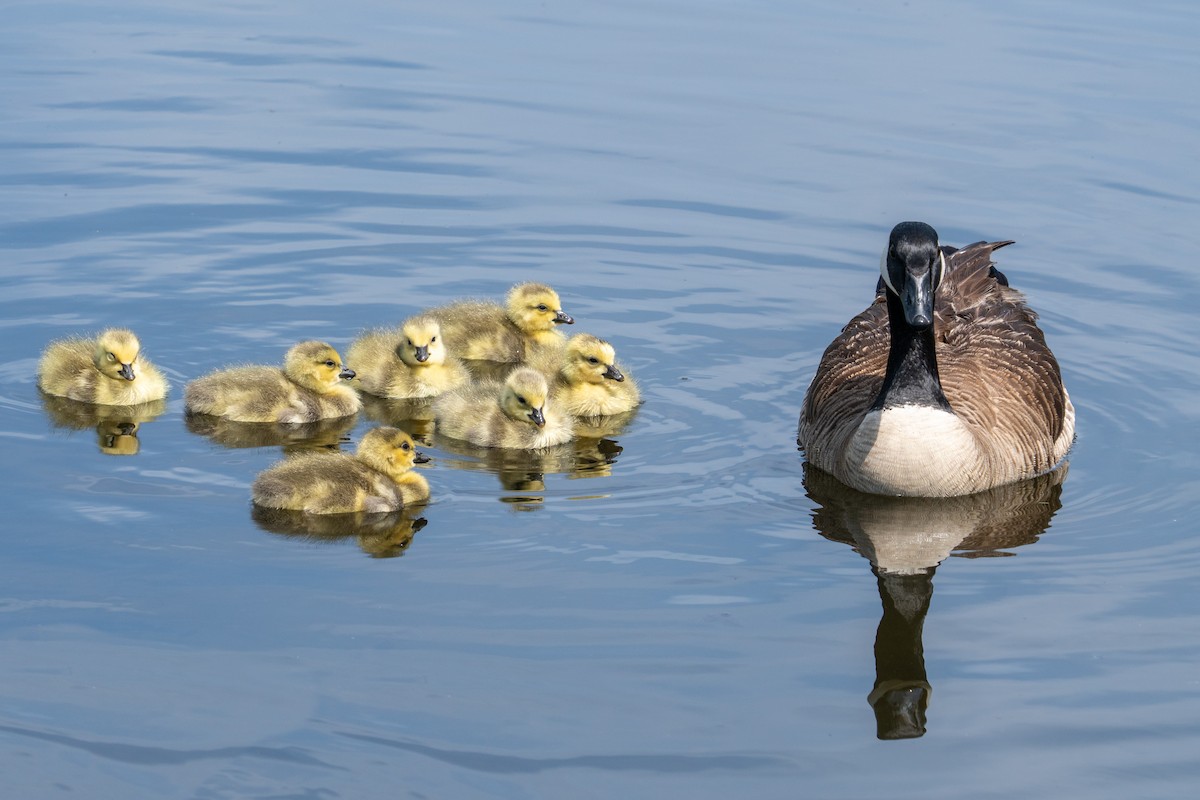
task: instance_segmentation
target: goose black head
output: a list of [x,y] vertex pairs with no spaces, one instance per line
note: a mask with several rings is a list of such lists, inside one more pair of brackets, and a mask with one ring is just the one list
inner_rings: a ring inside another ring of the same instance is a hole
[[918,330],[929,328],[933,324],[934,295],[945,273],[945,259],[939,245],[937,232],[928,224],[921,222],[901,222],[893,228],[881,262],[881,276],[888,290],[899,299],[907,324]]

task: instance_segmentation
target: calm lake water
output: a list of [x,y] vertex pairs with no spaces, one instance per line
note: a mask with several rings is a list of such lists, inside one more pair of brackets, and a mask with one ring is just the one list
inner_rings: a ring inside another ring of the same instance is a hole
[[[1200,551],[1195,514],[1200,500],[1200,362],[1196,341],[1200,9],[1192,2],[702,2],[196,3],[121,0],[111,3],[12,2],[0,38],[2,417],[7,514],[0,543],[0,762],[8,798],[179,798],[1193,798],[1200,789]],[[359,331],[462,296],[496,297],[524,279],[553,283],[580,329],[609,338],[647,400],[625,427],[541,460],[490,458],[430,442],[431,506],[348,536],[254,519],[248,484],[287,448],[352,445],[388,408],[284,442],[187,427],[180,402],[186,381],[229,362],[276,363],[294,340],[322,337],[343,349]],[[806,477],[794,434],[800,402],[824,346],[871,298],[888,229],[905,218],[931,222],[947,244],[1014,238],[997,260],[1038,311],[1077,407],[1079,436],[1067,474],[972,500],[900,503],[848,494]],[[174,383],[166,404],[131,421],[83,415],[42,400],[34,384],[37,356],[51,338],[129,324]],[[890,688],[910,698],[889,713],[871,707]]]

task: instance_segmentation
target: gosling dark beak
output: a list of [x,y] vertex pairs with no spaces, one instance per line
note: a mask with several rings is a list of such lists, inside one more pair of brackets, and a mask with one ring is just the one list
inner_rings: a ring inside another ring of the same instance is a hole
[[542,408],[535,408],[530,411],[529,416],[533,423],[539,427],[544,427],[546,422]]
[[416,450],[414,457],[414,463],[418,464],[422,464],[430,462],[431,458],[422,452]]
[[574,319],[562,311],[557,311],[553,320],[554,323],[574,324]]
[[933,324],[934,296],[932,283],[933,275],[933,269],[927,269],[923,273],[917,274],[906,271],[905,278],[900,297],[901,303],[907,323],[912,327],[919,330],[927,329]]
[[136,376],[132,364],[122,364],[118,374],[127,381],[133,381]]
[[415,347],[415,355],[416,359],[419,363],[423,363],[427,361],[429,357],[429,346],[427,345]]
[[347,380],[353,379],[356,375],[355,371],[347,367],[343,367],[338,376],[339,378]]
[[603,373],[603,377],[617,381],[624,381],[624,375],[613,365],[608,365]]

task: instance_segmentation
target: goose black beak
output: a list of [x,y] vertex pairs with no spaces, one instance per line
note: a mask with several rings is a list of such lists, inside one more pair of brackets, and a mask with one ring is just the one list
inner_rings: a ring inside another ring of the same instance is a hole
[[534,408],[529,412],[529,417],[533,423],[539,427],[544,427],[546,422],[542,408]]
[[900,299],[907,323],[915,329],[922,330],[929,328],[933,323],[934,302],[933,279],[933,269],[917,274],[906,272]]
[[414,463],[418,464],[422,464],[430,462],[431,458],[427,455],[420,451],[416,451],[414,457]]
[[355,371],[347,367],[343,367],[338,376],[339,378],[347,380],[353,379],[356,375]]
[[570,324],[574,324],[574,319],[569,315],[560,310],[557,311],[553,320],[554,323]]
[[132,364],[125,364],[123,363],[118,373],[123,378],[128,381],[133,381],[136,376]]
[[611,379],[619,382],[624,380],[624,375],[613,365],[608,365],[602,375],[606,378]]
[[429,348],[428,344],[423,346],[419,346],[415,348],[415,355],[416,359],[419,363],[423,363],[427,361],[429,357]]

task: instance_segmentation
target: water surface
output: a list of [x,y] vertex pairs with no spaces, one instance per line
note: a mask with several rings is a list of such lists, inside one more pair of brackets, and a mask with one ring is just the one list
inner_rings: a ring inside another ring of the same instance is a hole
[[[1,762],[12,797],[865,797],[1193,797],[1200,782],[1200,630],[1195,590],[1200,366],[1194,343],[1197,96],[1199,13],[1188,3],[779,3],[341,3],[15,3],[5,16],[0,130],[3,479],[9,490],[0,597]],[[494,298],[523,279],[553,283],[579,328],[610,339],[647,400],[622,430],[539,461],[461,452],[431,441],[433,503],[412,517],[344,538],[254,519],[248,484],[289,447],[350,447],[387,409],[293,439],[257,441],[184,423],[180,396],[187,381],[228,362],[275,363],[298,338],[323,338],[343,349],[359,331],[465,295]],[[968,504],[876,504],[806,481],[794,431],[801,398],[825,344],[870,300],[887,231],[902,218],[930,221],[948,244],[1012,238],[1000,266],[1040,313],[1078,411],[1079,440],[1065,475]],[[163,408],[127,421],[79,416],[42,401],[35,386],[36,357],[51,338],[127,323],[175,385]],[[894,715],[875,716],[880,687],[900,690]]]

